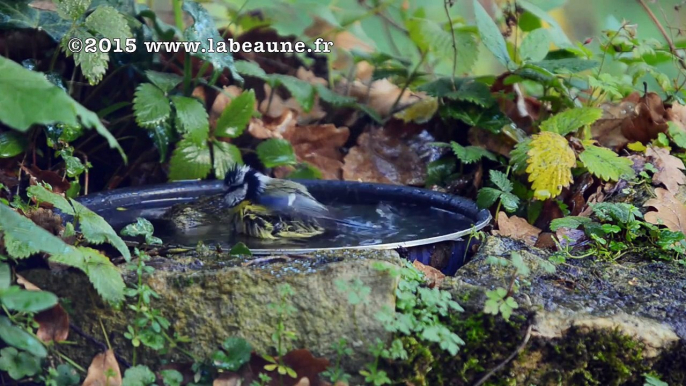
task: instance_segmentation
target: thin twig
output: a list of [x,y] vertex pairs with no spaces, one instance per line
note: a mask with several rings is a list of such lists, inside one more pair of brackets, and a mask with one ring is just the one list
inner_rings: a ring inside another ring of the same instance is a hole
[[[107,351],[108,348],[107,345],[101,342],[95,338],[89,335],[72,323],[70,323],[70,329],[82,337],[93,345],[99,348],[103,351]],[[115,358],[123,365],[127,368],[131,367],[131,364],[125,359],[115,352],[114,351]]]
[[452,19],[450,15],[450,8],[454,4],[452,0],[444,0],[444,7],[446,15],[448,19],[451,33],[453,53],[452,75],[451,80],[453,91],[457,91],[455,83],[455,79],[457,62],[457,47],[454,28]]
[[683,69],[686,69],[686,61],[680,56],[679,56],[677,47],[674,44],[672,40],[656,16],[643,0],[637,0],[647,13],[648,15],[659,30],[667,42],[671,53],[676,57],[677,57],[680,64]]
[[[483,384],[492,376],[503,368],[519,354],[526,346],[531,336],[531,333],[533,328],[533,324],[529,324],[524,338],[518,347],[503,361],[487,373],[473,385],[475,386],[479,386]],[[531,305],[531,301],[528,296],[525,295],[527,298],[529,305]]]

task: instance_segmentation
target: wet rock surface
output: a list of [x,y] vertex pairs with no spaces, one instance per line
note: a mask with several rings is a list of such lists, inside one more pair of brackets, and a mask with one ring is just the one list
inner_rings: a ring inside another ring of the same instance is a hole
[[[531,274],[516,284],[523,285],[517,298],[522,313],[531,313],[531,341],[502,375],[518,380],[515,384],[610,385],[643,384],[642,371],[660,371],[683,360],[686,350],[686,269],[673,263],[645,261],[639,257],[622,259],[621,263],[600,261],[592,257],[581,259],[567,259],[566,263],[558,265],[555,273],[547,273],[541,266],[543,260],[547,260],[549,253],[506,238],[489,237],[473,260],[459,270],[454,278],[445,281],[443,285],[457,296],[467,293],[462,299],[468,313],[483,309],[486,291],[499,287],[508,288],[514,268],[490,265],[485,260],[490,256],[509,258],[511,251],[517,251],[531,270]],[[676,382],[686,381],[684,370],[669,369]],[[513,339],[520,341],[524,339],[522,335]],[[592,366],[593,360],[600,363]]]
[[[292,257],[288,260],[279,258],[237,259],[206,251],[172,259],[157,259],[148,264],[157,267],[152,276],[145,277],[144,282],[161,296],[152,303],[171,323],[172,331],[192,339],[185,349],[201,358],[209,358],[227,337],[238,336],[247,339],[258,353],[271,353],[272,337],[277,321],[275,311],[267,305],[280,302],[277,287],[281,284],[289,284],[295,293],[287,301],[296,310],[284,319],[287,329],[296,333],[292,348],[306,348],[317,356],[336,357],[331,345],[345,337],[354,353],[345,362],[346,367],[360,369],[368,359],[368,344],[376,338],[386,341],[391,337],[375,316],[382,307],[395,308],[395,289],[398,281],[387,273],[374,268],[374,264],[397,265],[402,262],[394,251],[343,251]],[[122,335],[134,315],[129,309],[115,310],[102,303],[83,275],[74,272],[54,273],[44,270],[31,270],[23,273],[28,280],[68,301],[73,310],[72,323],[92,337],[104,342],[100,320],[111,335],[109,338],[116,352],[127,358],[131,358],[130,343]],[[61,347],[62,352],[81,363],[87,363],[101,349],[72,332],[69,338],[77,344]],[[348,294],[337,287],[337,281],[350,282],[357,279],[372,289],[368,303],[352,306],[348,300]],[[166,360],[189,360],[176,352],[169,357],[149,352],[138,356],[145,364],[156,366]],[[136,276],[129,272],[124,275],[128,283],[135,282]]]

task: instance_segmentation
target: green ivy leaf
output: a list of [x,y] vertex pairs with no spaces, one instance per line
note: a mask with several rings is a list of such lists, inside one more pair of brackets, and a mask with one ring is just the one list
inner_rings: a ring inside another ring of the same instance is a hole
[[[129,38],[133,36],[126,19],[123,14],[113,7],[107,5],[103,5],[96,8],[85,20],[85,26],[92,31],[94,31],[108,39],[119,39],[121,44],[125,44],[127,38]],[[62,0],[66,2],[71,0]]]
[[237,138],[241,135],[249,123],[254,111],[255,99],[255,95],[253,89],[242,93],[231,101],[231,102],[222,112],[217,122],[215,130],[215,135],[219,137]]
[[120,232],[122,236],[134,237],[141,236],[145,236],[145,242],[151,245],[158,244],[162,244],[162,240],[158,238],[153,236],[154,232],[154,227],[150,221],[142,217],[138,217],[135,223],[125,226]]
[[171,99],[176,111],[176,118],[175,123],[179,131],[184,133],[188,136],[186,138],[196,143],[201,143],[207,140],[209,133],[209,126],[208,115],[206,109],[197,99],[188,97],[178,96],[172,96]]
[[0,294],[0,299],[3,305],[7,307],[8,309],[20,312],[39,312],[50,308],[57,304],[58,299],[54,294],[44,291],[34,291],[24,290],[16,286],[14,286]]
[[82,17],[91,4],[91,0],[62,0],[57,2],[57,11],[60,16],[65,19],[69,19],[75,21]]
[[305,112],[309,112],[312,108],[314,104],[315,90],[313,86],[309,83],[294,77],[280,74],[269,75],[269,79],[276,83],[284,86],[295,100],[299,103]]
[[240,60],[235,62],[236,71],[243,75],[248,76],[254,77],[258,78],[262,80],[267,80],[268,75],[266,73],[261,67],[253,62],[245,60]]
[[122,386],[147,386],[154,385],[156,379],[155,375],[147,366],[143,365],[138,365],[127,369],[122,380]]
[[[103,125],[98,116],[75,101],[63,90],[48,81],[44,75],[28,70],[11,60],[0,56],[0,121],[17,130],[24,132],[35,123],[44,125],[62,123],[75,126],[79,125],[79,118],[85,127],[94,127],[98,133],[106,138],[110,146],[117,149],[125,161],[126,156],[114,137]],[[36,106],[42,106],[37,110]]]
[[41,369],[41,366],[39,358],[24,352],[19,352],[13,347],[4,347],[0,352],[0,370],[6,371],[11,378],[15,380],[19,380],[25,377],[35,376]]
[[121,254],[127,262],[131,260],[131,255],[129,249],[121,238],[107,222],[103,218],[80,203],[74,200],[70,200],[79,223],[80,229],[85,239],[94,244],[101,244],[107,242],[116,248]]
[[39,358],[45,358],[47,355],[47,351],[44,345],[37,339],[22,329],[15,325],[5,316],[0,316],[0,337],[6,344],[25,351]]
[[590,145],[592,146],[585,146],[585,150],[579,155],[579,159],[584,165],[590,173],[598,177],[604,181],[617,181],[621,178],[630,179],[634,177],[635,173],[632,167],[633,163],[630,159],[620,156],[612,150],[606,148]]
[[580,107],[566,110],[553,116],[540,124],[540,131],[550,131],[564,136],[577,130],[582,127],[593,123],[602,117],[602,109],[591,107]]
[[219,33],[211,16],[199,3],[192,1],[183,1],[182,9],[190,15],[195,22],[183,32],[186,41],[190,41],[201,42],[201,49],[192,54],[211,63],[215,71],[221,71],[228,68],[234,79],[242,83],[243,79],[236,70],[232,53],[209,52],[209,39],[213,39],[215,43],[223,40]]
[[498,60],[502,64],[508,68],[511,66],[512,60],[509,54],[506,43],[498,27],[491,17],[478,0],[473,0],[473,4],[475,15],[476,23],[481,40],[486,47]]
[[210,172],[212,168],[212,161],[209,148],[206,142],[198,143],[185,139],[179,141],[171,157],[169,178],[171,181],[189,179],[201,179],[206,177]]
[[543,60],[546,56],[549,50],[550,42],[550,37],[547,30],[543,28],[540,28],[533,31],[529,32],[523,40],[519,48],[519,53],[522,60],[535,62]]
[[427,166],[426,188],[427,186],[429,188],[435,185],[444,185],[450,176],[455,172],[456,168],[456,163],[455,159],[451,157],[452,158],[444,158],[434,161],[430,162]]
[[30,1],[26,0],[17,0],[15,1],[6,1],[0,2],[0,29],[5,29],[9,30],[16,29],[39,29],[46,32],[55,42],[59,42],[72,26],[72,22],[59,16],[57,12],[37,9],[29,6]]
[[256,151],[258,157],[265,167],[270,168],[288,165],[295,165],[297,162],[294,151],[291,145],[287,140],[278,138],[273,138],[262,142],[257,146]]
[[160,89],[165,94],[174,89],[178,84],[182,82],[183,78],[180,76],[172,73],[160,72],[151,70],[147,70],[145,74],[149,81]]
[[219,179],[223,179],[231,166],[237,164],[243,164],[243,162],[240,150],[234,145],[226,142],[214,141],[213,146],[215,176]]
[[496,159],[495,155],[489,151],[480,147],[474,146],[468,146],[464,147],[456,142],[452,141],[450,146],[457,157],[462,163],[469,164],[476,162],[480,160],[485,157],[491,160],[495,161]]
[[0,158],[10,158],[18,155],[24,152],[28,146],[28,142],[25,136],[13,131],[8,131],[0,133]]

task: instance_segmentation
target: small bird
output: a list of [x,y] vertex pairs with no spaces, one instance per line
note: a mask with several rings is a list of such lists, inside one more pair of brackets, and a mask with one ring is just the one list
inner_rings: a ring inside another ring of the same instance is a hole
[[317,219],[328,219],[330,215],[329,209],[313,197],[302,184],[293,181],[269,177],[246,165],[235,164],[227,171],[224,181],[225,190],[224,199],[227,205],[233,209],[230,221],[234,224],[237,232],[263,239],[294,238],[303,238],[312,237],[324,233],[325,229],[318,223]]

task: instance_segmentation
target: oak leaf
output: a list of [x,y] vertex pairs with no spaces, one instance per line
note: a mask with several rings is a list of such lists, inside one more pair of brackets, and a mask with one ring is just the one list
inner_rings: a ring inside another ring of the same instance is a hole
[[539,235],[542,231],[538,228],[530,224],[524,219],[517,216],[513,216],[509,218],[507,216],[504,212],[499,212],[497,221],[499,230],[494,232],[494,234],[498,234],[505,237],[509,237],[513,239],[522,241],[528,245],[534,246],[535,245]]
[[679,189],[679,185],[686,184],[686,176],[682,171],[686,168],[680,159],[670,154],[666,148],[662,148],[650,146],[646,150],[646,155],[657,170],[653,176],[652,181],[654,185],[662,184],[673,194],[677,194]]
[[90,366],[89,365],[87,376],[82,385],[83,386],[122,386],[122,376],[113,350],[107,350],[106,352],[98,354],[94,357]]
[[649,199],[644,203],[643,207],[653,207],[657,211],[652,211],[645,214],[644,218],[648,223],[665,225],[669,229],[673,231],[679,231],[686,234],[686,206],[677,199],[674,196],[670,191],[662,188],[655,188],[656,198]]
[[576,159],[575,154],[564,137],[556,133],[550,132],[543,132],[533,136],[529,146],[526,171],[529,175],[528,179],[532,184],[532,188],[534,191],[534,199],[543,200],[554,197],[561,193],[562,189],[570,185],[573,181],[571,170],[576,164]]

